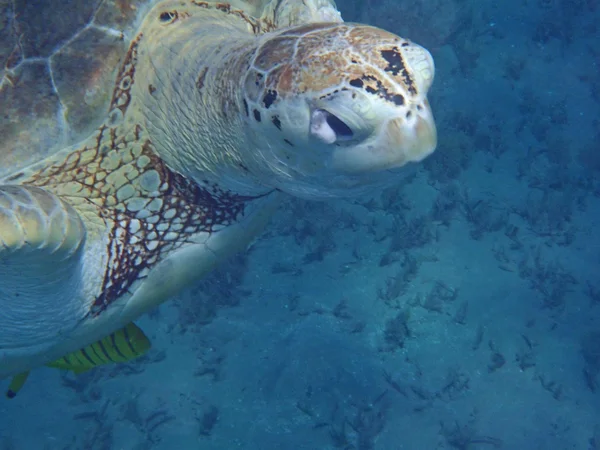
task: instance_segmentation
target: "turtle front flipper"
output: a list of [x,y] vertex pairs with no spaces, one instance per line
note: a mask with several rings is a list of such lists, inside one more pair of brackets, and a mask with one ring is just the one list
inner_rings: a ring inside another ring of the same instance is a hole
[[59,197],[40,188],[31,186],[0,185],[0,351],[3,355],[3,363],[10,364],[10,355],[15,351],[26,347],[31,351],[43,349],[55,340],[56,336],[75,327],[77,323],[74,317],[82,318],[82,313],[76,314],[74,309],[80,308],[78,298],[82,285],[80,267],[86,233],[84,222],[73,207]]

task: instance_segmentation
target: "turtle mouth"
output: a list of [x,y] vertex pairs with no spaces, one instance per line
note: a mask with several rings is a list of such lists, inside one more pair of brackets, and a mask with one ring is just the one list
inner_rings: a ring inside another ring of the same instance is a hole
[[335,115],[324,109],[316,109],[311,113],[310,128],[310,134],[319,140],[327,144],[333,144],[339,141],[346,141],[352,139],[354,136],[354,132],[345,122]]

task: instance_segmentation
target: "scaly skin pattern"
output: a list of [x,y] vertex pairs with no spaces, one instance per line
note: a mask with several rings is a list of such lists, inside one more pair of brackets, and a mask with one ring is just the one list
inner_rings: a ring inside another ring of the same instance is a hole
[[[397,177],[396,169],[431,154],[436,144],[435,128],[426,95],[433,78],[433,63],[427,50],[374,27],[339,23],[312,23],[282,29],[278,26],[307,20],[297,2],[277,2],[279,8],[266,8],[262,18],[255,18],[227,4],[194,1],[162,1],[146,15],[118,72],[108,116],[104,124],[87,140],[0,181],[0,378],[44,364],[107,336],[201,277],[226,256],[245,247],[259,233],[284,193],[313,198],[349,196],[388,184]],[[28,272],[27,264],[36,260],[36,272]],[[327,12],[327,1],[301,3],[324,6]],[[320,8],[308,12],[318,16]]]

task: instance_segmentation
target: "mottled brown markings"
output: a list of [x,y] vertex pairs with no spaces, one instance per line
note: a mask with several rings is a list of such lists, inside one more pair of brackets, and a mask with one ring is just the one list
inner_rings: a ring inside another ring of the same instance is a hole
[[388,50],[382,50],[380,53],[382,57],[388,64],[384,69],[384,71],[389,72],[394,76],[400,75],[410,94],[415,95],[417,94],[417,90],[414,81],[410,75],[404,62],[404,60],[400,51],[396,46]]
[[[389,91],[382,81],[373,75],[363,75],[360,80],[363,84],[362,86],[365,91],[371,94],[377,95],[381,98],[392,103],[397,106],[402,106],[405,101],[404,97],[400,94],[396,94]],[[360,83],[355,82],[355,86]]]
[[[377,67],[385,72],[396,82],[403,85],[410,96],[418,95],[418,87],[415,82],[404,57],[403,53],[403,49],[412,45],[409,41],[403,40],[399,40],[398,37],[384,30],[363,26],[354,27],[350,26],[345,36],[352,47],[361,57],[354,55],[350,57],[356,60],[363,59],[365,63],[373,67]],[[388,91],[394,90],[392,84],[386,81],[382,80]],[[362,75],[375,75],[372,70],[365,70]],[[377,43],[376,48],[372,47],[374,39]],[[351,78],[359,78],[356,75]]]
[[[279,97],[326,90],[331,86],[347,83],[352,87],[362,89],[398,106],[404,105],[407,101],[394,84],[381,77],[379,70],[384,70],[404,86],[410,95],[417,95],[417,88],[398,48],[407,42],[398,42],[397,37],[387,32],[367,27],[357,27],[350,25],[315,23],[286,30],[264,43],[259,49],[246,85],[246,93],[249,99],[256,103],[262,103],[266,108],[270,103],[269,91],[275,91]],[[325,51],[324,48],[336,48],[336,40],[347,40],[353,50],[345,52]],[[373,50],[374,35],[387,44],[382,49]],[[262,79],[262,73],[266,73],[266,80]],[[351,94],[356,99],[356,91]],[[329,92],[323,98],[333,94]]]
[[[131,43],[122,65],[118,73],[115,83],[115,89],[114,89],[109,111],[117,109],[124,115],[128,107],[131,100],[131,95],[130,90],[135,81],[135,67],[137,60],[137,54],[139,45],[143,35],[141,32],[139,35],[135,37]],[[123,81],[127,79],[131,80],[124,85]]]
[[283,95],[292,93],[294,88],[294,74],[293,67],[288,64],[279,67],[270,72],[267,79],[266,86],[279,92]]
[[[332,86],[340,84],[346,77],[343,71],[339,70],[347,65],[345,58],[341,55],[332,52],[327,54],[322,55],[322,59],[317,60],[311,59],[299,60],[295,83],[297,92],[303,93],[309,91],[321,91],[329,88]],[[314,70],[316,66],[319,70]]]
[[261,46],[254,61],[254,65],[258,70],[268,71],[274,68],[275,66],[290,62],[294,56],[295,46],[298,39],[297,37],[278,37],[280,36],[269,39]]
[[302,94],[309,91],[320,91],[343,82],[347,75],[340,68],[349,67],[348,60],[348,55],[335,51],[337,40],[343,40],[347,26],[341,26],[329,24],[309,24],[289,31],[299,35],[304,32],[309,34],[293,38],[297,41],[294,47],[293,59],[284,59],[280,65],[269,73],[267,87],[275,86],[281,96],[298,93]]
[[208,71],[208,67],[203,67],[200,72],[196,82],[196,86],[199,91],[203,91],[202,90],[204,86],[206,76]]
[[387,61],[388,65],[383,69],[387,72],[389,72],[396,77],[401,71],[405,70],[404,62],[401,55],[396,47],[395,47],[390,50],[382,50],[380,53],[383,58]]

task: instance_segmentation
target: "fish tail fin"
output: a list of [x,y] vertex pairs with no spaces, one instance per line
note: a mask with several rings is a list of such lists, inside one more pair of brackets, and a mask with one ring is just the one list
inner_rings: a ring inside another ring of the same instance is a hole
[[10,399],[14,398],[23,386],[26,381],[30,371],[26,371],[18,374],[13,377],[6,393],[6,397]]

